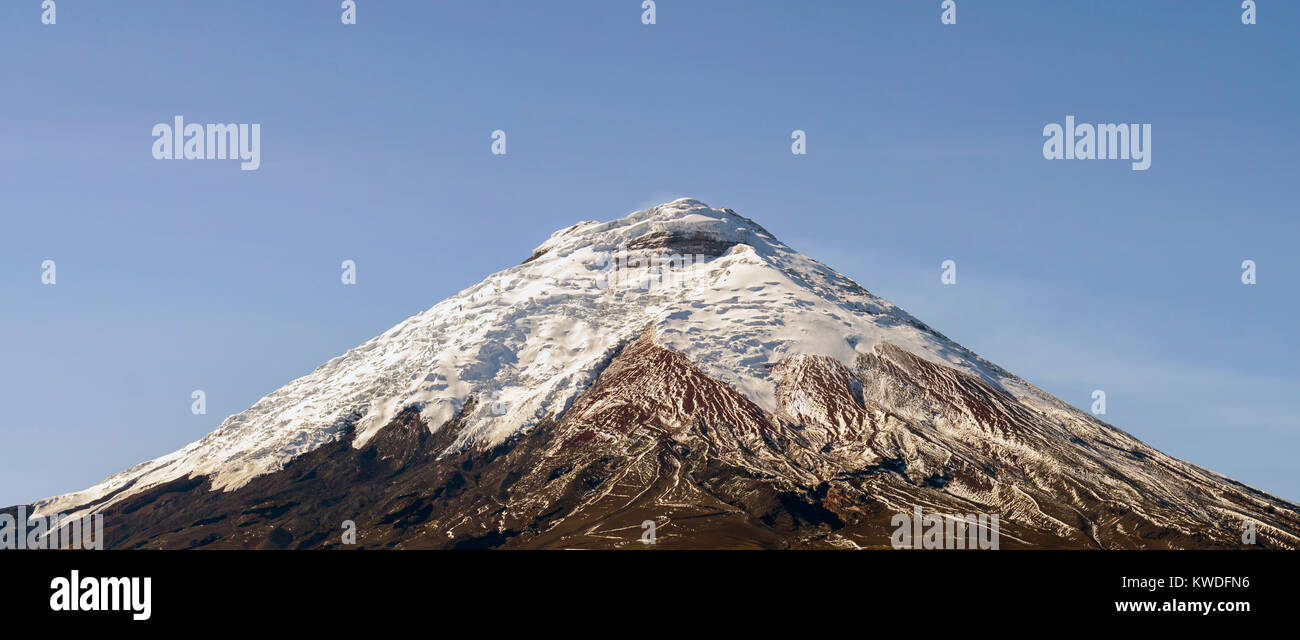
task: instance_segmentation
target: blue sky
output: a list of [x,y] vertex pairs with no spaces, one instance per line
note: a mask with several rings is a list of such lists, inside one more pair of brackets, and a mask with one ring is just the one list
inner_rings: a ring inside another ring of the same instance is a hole
[[[1295,501],[1300,499],[1300,376],[1297,372],[1297,130],[1300,3],[1260,0],[1258,25],[1242,25],[1237,0],[1131,3],[958,0],[958,25],[941,26],[939,1],[875,2],[658,1],[656,25],[642,25],[640,0],[417,2],[358,0],[358,25],[343,26],[337,0],[264,3],[58,0],[57,25],[42,25],[35,0],[0,5],[0,355],[0,504],[9,505],[89,486],[129,465],[176,450],[277,387],[491,273],[520,262],[555,229],[689,195],[753,218],[794,248],[830,264],[963,344],[1077,406],[1088,408],[1093,388],[1107,391],[1107,420],[1158,448]],[[153,160],[151,128],[179,114],[191,122],[261,123],[262,168],[244,173],[234,161],[174,162]],[[1069,115],[1083,122],[1151,123],[1152,168],[1133,172],[1125,161],[1046,161],[1041,129]],[[357,261],[358,286],[340,285],[339,263]],[[938,265],[957,261],[958,285],[941,286]],[[508,132],[508,155],[489,153],[494,129]],[[808,155],[789,153],[794,129],[808,132]],[[1243,259],[1258,263],[1258,285],[1240,284]],[[58,285],[42,286],[40,264],[55,259]],[[207,415],[190,414],[193,389],[207,392]]]

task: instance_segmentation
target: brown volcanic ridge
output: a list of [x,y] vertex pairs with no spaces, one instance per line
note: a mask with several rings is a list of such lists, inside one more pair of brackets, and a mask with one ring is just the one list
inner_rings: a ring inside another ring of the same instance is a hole
[[[1197,466],[1177,460],[1011,376],[826,267],[791,250],[747,218],[684,198],[609,223],[583,222],[556,233],[523,264],[499,273],[288,384],[188,448],[124,471],[90,490],[35,503],[30,511],[103,514],[105,548],[475,549],[890,548],[896,513],[998,515],[1000,548],[1157,549],[1294,549],[1300,546],[1300,507]],[[704,285],[670,292],[600,292],[581,283],[594,250],[708,257],[688,267]],[[572,389],[562,403],[518,402],[511,409],[531,419],[493,437],[493,385],[539,394]],[[722,380],[737,370],[761,372],[762,392]],[[344,521],[355,523],[356,544],[344,544]],[[1255,523],[1256,544],[1243,543],[1244,522]],[[646,520],[654,522],[655,544],[642,543]],[[789,335],[812,336],[813,343],[789,343]]]

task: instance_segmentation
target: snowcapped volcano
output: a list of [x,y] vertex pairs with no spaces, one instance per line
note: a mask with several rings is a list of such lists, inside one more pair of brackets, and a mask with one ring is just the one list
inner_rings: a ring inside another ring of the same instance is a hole
[[659,522],[659,538],[685,546],[889,546],[888,516],[918,507],[948,513],[1001,513],[1005,546],[1150,547],[1239,546],[1242,521],[1256,522],[1262,545],[1300,546],[1298,507],[1157,451],[993,365],[827,267],[787,247],[751,219],[681,198],[610,222],[583,222],[556,232],[520,264],[497,273],[276,390],[202,439],[172,454],[132,467],[89,489],[37,502],[38,513],[98,511],[119,516],[117,546],[328,546],[327,534],[343,520],[357,521],[363,546],[621,546],[637,541],[644,520]]
[[[404,408],[415,406],[430,425],[441,425],[456,416],[470,396],[483,396],[456,446],[479,442],[495,444],[549,416],[562,414],[572,400],[590,385],[616,348],[651,325],[661,345],[688,355],[711,376],[732,385],[769,412],[777,408],[769,367],[790,353],[828,354],[849,365],[883,339],[955,364],[976,358],[826,267],[791,250],[749,219],[684,198],[607,223],[583,222],[554,233],[524,263],[498,273],[423,312],[268,395],[246,411],[229,417],[212,434],[174,453],[130,469],[85,492],[65,496],[47,506],[55,510],[93,499],[132,482],[134,490],[194,473],[212,476],[215,488],[233,489],[336,437],[354,419],[360,445]],[[654,269],[657,257],[690,256],[691,265]]]

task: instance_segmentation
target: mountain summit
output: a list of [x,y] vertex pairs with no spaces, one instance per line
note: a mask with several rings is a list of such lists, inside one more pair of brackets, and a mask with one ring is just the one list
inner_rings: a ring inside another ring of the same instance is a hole
[[1300,507],[1161,453],[988,362],[826,266],[785,246],[751,219],[681,198],[610,222],[583,222],[556,232],[527,259],[405,321],[266,396],[196,443],[113,476],[93,488],[34,503],[37,513],[104,513],[109,547],[339,547],[339,523],[354,521],[360,547],[637,547],[650,521],[660,547],[889,547],[892,516],[899,513],[985,513],[1001,517],[1002,546],[1113,548],[1241,547],[1243,522],[1254,523],[1259,547],[1300,547]]

